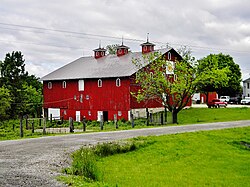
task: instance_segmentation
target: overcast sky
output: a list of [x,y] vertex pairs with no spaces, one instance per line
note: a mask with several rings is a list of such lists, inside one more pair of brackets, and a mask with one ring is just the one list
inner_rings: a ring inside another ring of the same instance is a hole
[[21,51],[25,59],[26,69],[31,74],[41,77],[62,66],[82,56],[88,56],[93,55],[93,49],[98,48],[100,40],[103,47],[109,44],[120,44],[122,36],[124,37],[124,44],[130,47],[131,51],[141,51],[140,44],[145,42],[148,32],[150,41],[156,43],[156,48],[160,48],[169,45],[176,49],[180,48],[183,45],[189,46],[193,52],[194,56],[199,59],[212,53],[216,54],[220,52],[231,55],[236,63],[240,65],[243,75],[243,79],[250,77],[250,0],[149,0],[42,0],[0,0],[0,60],[4,60],[6,53],[14,51]]

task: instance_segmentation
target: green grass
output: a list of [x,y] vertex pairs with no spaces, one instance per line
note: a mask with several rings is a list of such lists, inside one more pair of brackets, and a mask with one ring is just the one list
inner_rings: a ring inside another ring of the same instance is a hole
[[[241,108],[221,108],[217,109],[199,108],[193,108],[182,110],[178,115],[178,124],[181,125],[202,123],[217,122],[231,121],[242,120],[250,120],[250,108],[243,107]],[[8,121],[0,121],[0,140],[20,139],[19,133],[20,135],[19,124],[19,120],[12,120]],[[116,130],[114,122],[110,121],[104,123],[103,131],[107,131],[126,130],[132,129],[131,122],[118,121],[119,128]],[[87,129],[86,133],[91,132],[97,132],[101,131],[100,128],[100,123],[95,121],[89,122],[87,124]],[[140,128],[156,127],[161,125],[152,123],[150,126],[146,126],[146,122],[145,119],[139,119],[135,121],[135,129]],[[25,122],[23,122],[24,130],[24,138],[29,138],[45,136],[43,134],[38,132],[32,133],[30,129],[25,131]],[[69,125],[67,121],[60,125],[54,121],[51,123],[47,121],[46,127],[68,127]],[[75,122],[75,129],[81,129],[83,128],[81,123]],[[174,125],[171,122],[171,114],[172,113],[168,112],[168,125]],[[39,127],[38,122],[35,123],[35,128],[42,128],[42,126]],[[46,136],[56,135],[60,134],[46,134]],[[15,129],[12,129],[14,123]]]
[[181,111],[178,115],[178,123],[181,124],[193,124],[200,123],[219,122],[230,121],[245,120],[249,120],[250,118],[250,108],[244,107],[240,108],[210,108],[212,109],[204,108],[192,108],[184,110]]
[[60,179],[73,186],[162,186],[233,186],[250,186],[250,126],[243,128],[238,128],[222,130],[190,133],[169,135],[145,138],[144,141],[153,142],[134,151],[122,154],[118,154],[101,158],[97,161],[96,165],[103,174],[102,179],[96,182],[87,181],[82,177],[72,175],[66,176],[61,176]]

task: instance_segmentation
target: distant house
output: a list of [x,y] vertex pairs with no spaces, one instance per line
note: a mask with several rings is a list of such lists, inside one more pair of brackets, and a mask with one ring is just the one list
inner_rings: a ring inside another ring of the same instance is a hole
[[[140,88],[135,82],[135,75],[138,70],[132,62],[133,59],[137,59],[144,60],[143,55],[148,55],[154,51],[154,47],[155,45],[147,41],[141,45],[141,52],[128,52],[129,47],[123,45],[123,44],[117,47],[116,54],[106,55],[106,50],[100,47],[94,50],[94,56],[82,57],[58,69],[42,78],[43,83],[44,103],[44,112],[47,117],[49,110],[57,111],[59,115],[67,119],[72,116],[76,121],[80,121],[84,117],[90,120],[100,120],[102,116],[104,121],[118,119],[122,119],[122,118],[129,121],[132,109],[149,108],[156,108],[163,107],[161,102],[154,100],[138,103],[135,98],[131,96],[131,91],[136,91]],[[158,50],[168,61],[174,61],[177,59],[181,59],[181,57],[172,47]]]
[[245,98],[246,97],[250,97],[250,78],[249,78],[243,81],[243,93],[242,97]]

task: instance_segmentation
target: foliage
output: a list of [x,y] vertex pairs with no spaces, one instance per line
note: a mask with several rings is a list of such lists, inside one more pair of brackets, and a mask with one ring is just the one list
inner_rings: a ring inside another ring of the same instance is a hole
[[6,111],[10,108],[11,104],[10,106],[11,100],[10,95],[10,91],[4,87],[0,87],[0,105],[1,103],[0,112],[0,120],[6,119],[8,117]]
[[[100,172],[105,173],[102,183],[107,186],[249,186],[250,178],[249,180],[250,170],[249,171],[250,158],[249,149],[244,145],[250,142],[249,134],[250,132],[250,127],[237,128],[221,130],[197,132],[159,136],[150,137],[144,138],[144,141],[152,141],[154,143],[136,151],[105,157],[97,161],[96,164]],[[75,186],[101,186],[100,182],[87,183],[83,180],[80,181],[78,177],[69,176],[70,180],[70,185]],[[65,176],[64,181],[69,181]]]
[[108,54],[116,54],[117,46],[118,48],[119,44],[113,44],[111,45],[107,45],[106,47],[106,51],[107,49]]
[[97,160],[101,158],[102,157],[106,157],[112,155],[133,151],[140,147],[141,145],[145,145],[145,142],[141,143],[141,141],[139,141],[135,143],[135,141],[130,141],[132,142],[127,142],[122,144],[117,142],[110,142],[106,143],[98,144],[96,146],[85,148],[87,147],[83,147],[72,154],[72,159],[73,159],[71,167],[63,169],[63,172],[67,174],[83,176],[87,181],[96,181],[101,180],[101,174],[96,164]]
[[[206,123],[215,122],[233,121],[242,120],[250,120],[250,108],[245,107],[241,108],[222,108],[218,109],[198,108],[193,108],[182,110],[179,114],[179,125],[194,124]],[[20,138],[19,133],[19,128],[20,120],[10,120],[8,121],[0,121],[0,140],[7,140],[16,139]],[[117,130],[113,122],[105,123],[103,131],[107,131],[126,130],[132,129],[131,124],[119,122],[119,127]],[[66,120],[62,123],[58,121],[53,120],[51,124],[48,120],[46,123],[46,128],[69,128],[69,124]],[[87,129],[85,133],[94,132],[100,132],[100,123],[95,121],[88,121],[86,128]],[[149,126],[146,125],[146,119],[137,119],[134,121],[135,125],[134,129],[158,127],[153,123],[149,123]],[[31,129],[28,130],[24,129],[24,138],[33,137],[43,136],[42,131],[32,134]],[[84,125],[80,124],[74,123],[74,129],[82,131]],[[42,129],[43,123],[39,127],[39,121],[35,119],[35,129]],[[58,134],[47,133],[46,136],[55,135],[60,135]],[[65,135],[65,131],[60,131]],[[31,121],[28,125],[31,126]],[[168,117],[170,119],[170,113]]]
[[[224,95],[235,96],[236,94],[240,94],[242,89],[240,84],[241,82],[241,72],[238,64],[235,63],[233,59],[230,55],[225,55],[221,53],[217,54],[211,54],[197,61],[199,62],[198,68],[198,72],[202,75],[203,81],[199,82],[199,90],[206,93],[211,91],[215,91],[220,95]],[[207,75],[207,71],[212,71],[213,73],[209,75]],[[219,80],[221,81],[216,81]]]
[[[173,123],[177,123],[177,116],[178,112],[182,110],[187,104],[190,100],[192,95],[196,90],[195,78],[194,74],[196,73],[196,65],[195,60],[191,55],[191,51],[183,51],[184,56],[173,64],[169,61],[165,55],[157,52],[151,54],[144,57],[144,61],[142,62],[138,59],[134,59],[133,63],[134,63],[139,70],[136,74],[136,83],[140,85],[140,88],[137,93],[132,93],[132,95],[136,97],[137,101],[139,102],[151,99],[157,100],[172,113],[172,119]],[[169,70],[169,72],[166,71]],[[173,73],[170,72],[173,71]]]
[[[179,54],[183,57],[181,59],[177,59],[173,64],[167,60],[166,54],[161,54],[157,52],[151,54],[144,57],[144,61],[142,62],[138,59],[134,59],[133,63],[136,65],[139,70],[136,75],[136,83],[140,85],[141,89],[136,92],[131,94],[136,98],[138,102],[145,101],[152,99],[158,100],[165,107],[172,113],[172,122],[177,124],[177,115],[187,104],[190,100],[193,94],[198,90],[207,91],[211,91],[211,87],[218,89],[219,88],[227,85],[229,79],[228,76],[229,68],[225,68],[219,69],[218,62],[215,60],[213,60],[213,65],[209,66],[209,63],[207,66],[201,67],[201,63],[198,65],[194,57],[192,57],[190,49],[184,47],[178,50]],[[169,72],[169,66],[173,73]]]
[[0,87],[5,87],[11,92],[9,92],[11,100],[11,106],[7,112],[11,118],[16,118],[20,115],[29,114],[35,115],[34,107],[29,110],[28,104],[31,100],[36,103],[40,103],[40,109],[36,105],[36,113],[41,109],[42,85],[34,75],[29,75],[27,71],[25,71],[25,66],[23,57],[22,53],[19,51],[14,52],[14,50],[11,54],[7,53],[5,58],[3,62],[0,62],[1,77],[0,78]]

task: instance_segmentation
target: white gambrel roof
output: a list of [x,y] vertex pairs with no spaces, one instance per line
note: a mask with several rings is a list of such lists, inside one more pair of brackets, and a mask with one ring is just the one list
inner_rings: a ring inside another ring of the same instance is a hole
[[[125,77],[130,76],[139,70],[136,67],[132,62],[133,59],[139,59],[143,62],[143,56],[141,52],[130,52],[127,54],[119,57],[115,54],[116,55],[107,55],[103,57],[96,59],[93,57],[82,57],[56,70],[41,78],[42,81],[57,80],[83,79],[94,78],[102,78],[121,77]],[[163,54],[171,50],[173,48],[167,48],[158,50],[157,51]],[[146,54],[149,55],[150,53]]]

